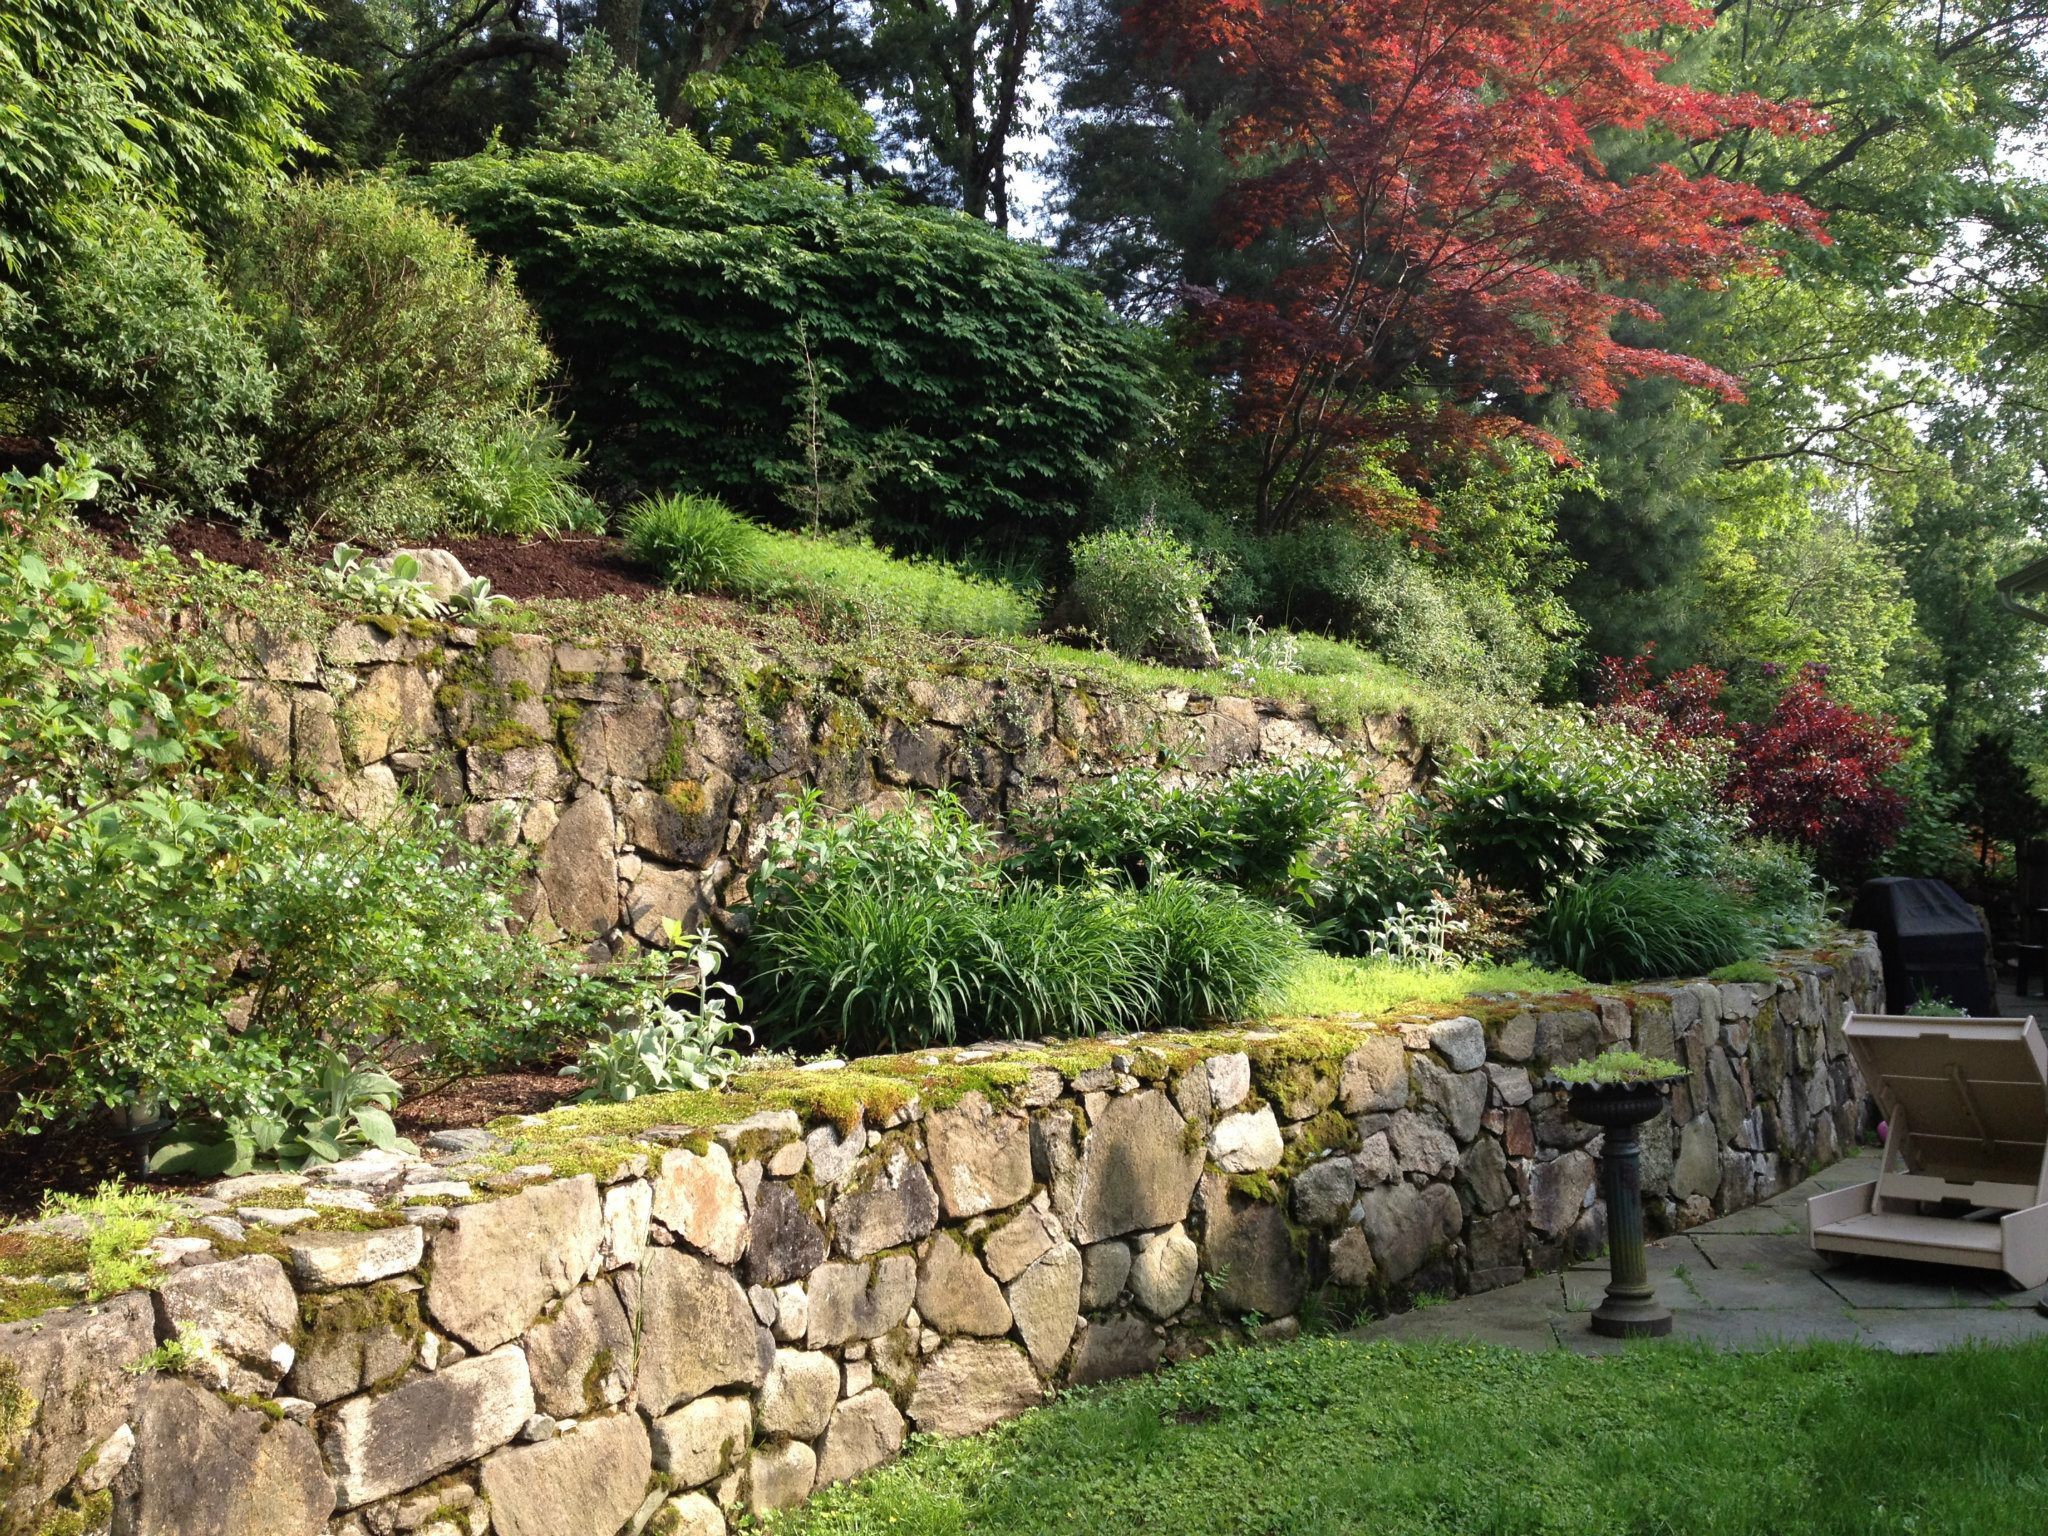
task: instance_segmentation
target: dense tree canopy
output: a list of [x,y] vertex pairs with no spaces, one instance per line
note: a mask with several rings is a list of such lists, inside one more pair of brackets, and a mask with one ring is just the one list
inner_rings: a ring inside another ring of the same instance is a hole
[[0,12],[0,301],[21,289],[77,238],[90,238],[123,201],[152,203],[215,216],[306,142],[296,114],[310,100],[314,69],[286,36],[287,9],[274,0],[11,0]]
[[1043,254],[956,213],[910,207],[882,193],[845,193],[806,170],[737,175],[683,140],[624,164],[576,154],[478,159],[438,169],[422,187],[430,202],[462,219],[486,248],[511,260],[547,325],[565,366],[565,402],[596,437],[602,466],[622,484],[661,488],[682,479],[764,512],[774,508],[808,392],[823,399],[840,440],[829,447],[873,457],[881,483],[877,521],[908,542],[1010,541],[1062,527],[1150,408],[1142,339]]
[[1520,697],[1584,695],[1601,655],[1714,667],[1738,722],[1768,717],[1788,676],[1824,666],[1831,699],[1912,735],[1910,771],[1959,782],[1996,742],[2016,773],[2048,775],[2041,634],[1998,604],[1992,582],[2043,547],[2048,384],[2036,362],[2048,310],[2048,201],[2030,149],[2048,99],[2048,9],[2035,0],[1849,4],[1844,0],[1461,0],[612,0],[98,0],[81,8],[30,0],[0,16],[0,433],[92,443],[131,503],[302,518],[320,489],[280,490],[280,434],[317,325],[246,282],[253,188],[371,172],[451,216],[517,276],[501,319],[523,336],[530,302],[558,368],[503,391],[459,458],[432,468],[408,447],[386,480],[471,505],[514,480],[531,487],[529,527],[603,516],[569,486],[584,447],[600,494],[682,487],[785,518],[802,479],[812,507],[906,547],[1024,553],[1056,585],[1075,534],[1162,523],[1196,549],[1218,622],[1315,629],[1365,646],[1436,684]]

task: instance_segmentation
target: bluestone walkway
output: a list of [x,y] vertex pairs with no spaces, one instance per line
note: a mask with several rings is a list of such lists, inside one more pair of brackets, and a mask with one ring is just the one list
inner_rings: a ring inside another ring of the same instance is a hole
[[[1860,1258],[1831,1263],[1807,1247],[1804,1202],[1814,1193],[1876,1177],[1879,1154],[1873,1150],[1842,1162],[1773,1200],[1649,1245],[1650,1268],[1661,1300],[1675,1311],[1674,1337],[1739,1349],[1810,1340],[1846,1340],[1898,1352],[1930,1352],[1974,1340],[2000,1343],[2048,1336],[2048,1320],[2033,1307],[2043,1292],[2017,1290],[1997,1273]],[[1589,1332],[1587,1315],[1603,1296],[1608,1271],[1604,1258],[1495,1291],[1430,1305],[1365,1326],[1354,1335],[1366,1340],[1469,1339],[1531,1349],[1567,1348],[1591,1354],[1625,1347]]]

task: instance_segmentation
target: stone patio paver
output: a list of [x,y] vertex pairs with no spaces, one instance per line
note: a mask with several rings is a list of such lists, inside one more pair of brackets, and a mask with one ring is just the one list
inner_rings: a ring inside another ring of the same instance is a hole
[[[1805,1202],[1815,1193],[1876,1177],[1879,1155],[1873,1150],[1844,1161],[1769,1201],[1650,1245],[1650,1269],[1659,1297],[1676,1313],[1673,1337],[1738,1350],[1820,1340],[1855,1342],[1904,1354],[1935,1351],[1975,1342],[2012,1342],[2048,1336],[2048,1320],[2033,1309],[2045,1289],[2020,1291],[1988,1272],[1863,1258],[1835,1264],[1810,1250],[1805,1233]],[[1437,1303],[1364,1326],[1352,1336],[1366,1340],[1461,1339],[1538,1351],[1561,1347],[1588,1354],[1608,1354],[1626,1345],[1591,1334],[1585,1316],[1603,1296],[1608,1272],[1603,1259],[1475,1296]]]

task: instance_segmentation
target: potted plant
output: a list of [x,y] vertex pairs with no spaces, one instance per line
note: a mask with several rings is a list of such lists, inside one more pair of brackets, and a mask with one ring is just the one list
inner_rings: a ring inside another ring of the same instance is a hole
[[1685,1075],[1678,1063],[1613,1048],[1597,1057],[1555,1069],[1553,1083],[1568,1090],[1570,1112],[1578,1119],[1601,1127],[1606,1132],[1601,1160],[1602,1193],[1606,1203],[1610,1277],[1604,1300],[1591,1316],[1591,1329],[1610,1337],[1655,1337],[1669,1334],[1674,1323],[1670,1310],[1656,1303],[1648,1274],[1640,1183],[1639,1126],[1661,1112],[1668,1085]]

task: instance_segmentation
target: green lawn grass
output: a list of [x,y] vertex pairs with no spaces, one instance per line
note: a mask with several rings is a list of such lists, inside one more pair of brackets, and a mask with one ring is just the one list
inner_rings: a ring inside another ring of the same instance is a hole
[[1584,979],[1570,972],[1549,970],[1530,965],[1461,965],[1456,970],[1424,971],[1385,962],[1314,954],[1305,961],[1277,1013],[1293,1017],[1325,1017],[1356,1013],[1380,1017],[1407,1008],[1451,1004],[1478,993],[1568,991],[1586,987]]
[[879,629],[904,627],[929,633],[970,637],[1008,637],[1022,635],[1036,624],[1041,603],[1037,594],[933,560],[906,560],[871,545],[763,530],[759,535],[752,583],[756,600],[770,600],[779,595],[797,595],[830,616]]
[[2039,1536],[2048,1512],[2048,1343],[1905,1358],[1838,1344],[1738,1356],[1664,1344],[1601,1359],[1460,1345],[1400,1346],[1320,1337],[1272,1349],[1229,1350],[1140,1381],[1079,1394],[967,1441],[915,1443],[905,1460],[855,1485],[830,1490],[773,1529],[785,1536],[1159,1532],[1180,1536],[1748,1536]]

